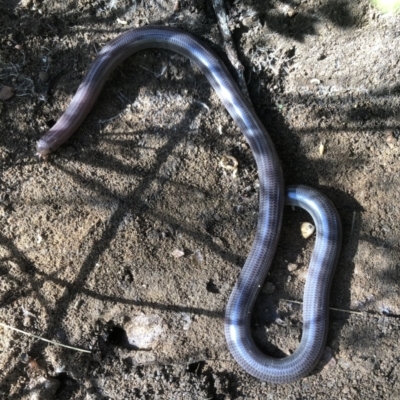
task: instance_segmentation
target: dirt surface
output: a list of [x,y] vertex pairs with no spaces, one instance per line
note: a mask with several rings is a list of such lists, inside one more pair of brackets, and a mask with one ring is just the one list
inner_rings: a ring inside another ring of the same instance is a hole
[[[205,79],[187,59],[165,51],[145,51],[129,59],[114,72],[95,107],[75,136],[46,162],[35,157],[35,143],[62,114],[99,49],[122,31],[152,23],[174,26],[195,33],[227,60],[210,0],[141,0],[3,1],[0,6],[0,86],[10,98],[0,102],[0,228],[0,321],[35,335],[93,352],[89,354],[58,347],[4,328],[0,329],[0,397],[10,399],[359,399],[400,398],[398,337],[400,324],[399,269],[399,129],[400,17],[382,15],[367,1],[228,1],[229,21],[255,109],[271,135],[281,159],[287,184],[305,184],[318,188],[334,202],[341,216],[344,233],[343,248],[332,288],[330,326],[325,360],[311,375],[298,382],[281,386],[262,383],[245,373],[229,355],[223,333],[224,308],[251,245],[258,211],[257,171],[249,147]],[[300,223],[311,219],[305,212],[285,209],[285,222],[276,259],[254,309],[253,334],[262,350],[279,357],[296,349],[301,333],[301,306],[288,300],[300,301],[314,239],[306,240],[300,236]],[[218,165],[224,155],[234,156],[240,164],[236,179]]]

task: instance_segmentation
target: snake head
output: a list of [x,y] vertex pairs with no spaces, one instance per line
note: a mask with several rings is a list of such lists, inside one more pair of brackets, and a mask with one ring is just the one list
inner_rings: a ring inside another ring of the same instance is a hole
[[52,150],[49,146],[47,142],[41,139],[37,142],[36,149],[37,151],[35,155],[39,157],[39,159],[47,160],[49,155],[50,154]]

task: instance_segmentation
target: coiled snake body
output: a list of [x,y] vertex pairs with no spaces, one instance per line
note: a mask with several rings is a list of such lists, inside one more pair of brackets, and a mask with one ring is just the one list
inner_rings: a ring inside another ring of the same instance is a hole
[[[228,346],[235,359],[250,374],[262,380],[274,383],[284,383],[293,381],[307,375],[316,365],[324,349],[327,334],[329,290],[332,276],[337,260],[341,243],[341,226],[339,217],[331,202],[316,190],[303,186],[289,187],[285,193],[280,162],[270,137],[251,106],[241,93],[225,66],[211,50],[192,35],[173,28],[157,26],[148,26],[125,32],[106,45],[101,51],[79,87],[68,108],[56,123],[37,143],[37,153],[45,157],[64,143],[76,130],[90,111],[110,74],[126,58],[143,49],[156,48],[171,50],[188,58],[196,64],[207,78],[228,111],[245,136],[256,161],[259,175],[259,210],[257,227],[253,245],[228,302],[225,319],[225,333]],[[304,208],[311,214],[316,225],[317,238],[309,269],[304,295],[303,316],[303,331],[300,345],[294,353],[284,359],[276,359],[263,354],[254,343],[250,330],[250,318],[255,301],[272,262],[279,238],[285,197],[287,203]]]

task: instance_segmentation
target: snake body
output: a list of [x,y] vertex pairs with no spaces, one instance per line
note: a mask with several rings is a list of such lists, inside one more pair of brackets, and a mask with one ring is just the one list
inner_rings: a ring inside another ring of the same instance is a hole
[[[255,238],[249,254],[228,302],[225,319],[225,333],[229,349],[236,360],[248,373],[262,380],[275,383],[284,383],[296,380],[308,374],[316,365],[324,349],[327,331],[328,313],[328,301],[331,278],[337,261],[341,242],[341,224],[336,210],[327,198],[315,190],[303,186],[289,187],[285,195],[282,170],[279,159],[269,135],[250,104],[244,97],[223,63],[211,50],[195,37],[182,31],[168,27],[148,26],[125,32],[107,44],[100,52],[79,87],[68,108],[56,123],[37,143],[37,154],[45,157],[60,146],[74,133],[90,111],[112,71],[126,58],[143,49],[154,48],[171,50],[192,60],[207,78],[233,119],[244,134],[256,161],[259,177],[259,212]],[[281,359],[269,357],[260,351],[254,342],[250,330],[250,318],[255,301],[272,262],[280,233],[285,196],[287,203],[305,208],[312,216],[316,224],[317,237],[304,294],[302,339],[298,349],[288,357]]]

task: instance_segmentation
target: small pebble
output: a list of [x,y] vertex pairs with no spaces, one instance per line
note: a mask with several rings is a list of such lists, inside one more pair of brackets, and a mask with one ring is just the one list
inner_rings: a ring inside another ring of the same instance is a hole
[[9,86],[3,86],[1,90],[0,91],[0,100],[5,101],[9,99],[14,96],[15,92],[14,88]]
[[190,314],[186,313],[181,313],[184,324],[183,325],[183,330],[187,331],[189,328],[192,322],[192,320]]
[[223,169],[230,171],[232,171],[232,177],[235,178],[237,174],[238,170],[238,162],[236,158],[232,156],[227,155],[223,155],[225,156],[222,156],[219,164]]
[[33,0],[21,0],[19,3],[21,7],[27,8],[31,6],[33,2]]
[[200,249],[199,251],[198,249],[194,251],[194,260],[197,262],[195,263],[202,264],[204,260],[204,259],[200,251]]
[[185,255],[184,251],[182,251],[178,249],[174,249],[171,253],[172,256],[176,258],[180,258],[184,256]]
[[290,263],[289,263],[287,267],[289,271],[289,272],[293,272],[293,271],[297,270],[298,266],[296,264]]
[[163,321],[161,317],[156,314],[152,314],[148,315],[139,315],[132,318],[130,322],[126,323],[124,326],[129,343],[139,349],[151,349],[156,347],[160,340],[163,334],[165,329]]
[[36,237],[36,242],[37,244],[41,244],[43,241],[43,237],[39,232]]
[[253,27],[255,23],[256,22],[254,22],[252,17],[245,17],[244,19],[243,17],[242,23],[244,26],[249,27]]
[[308,222],[304,222],[301,226],[301,230],[302,236],[306,239],[310,237],[315,231],[315,226]]

